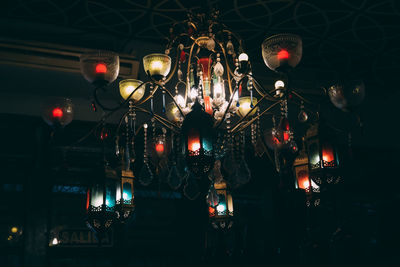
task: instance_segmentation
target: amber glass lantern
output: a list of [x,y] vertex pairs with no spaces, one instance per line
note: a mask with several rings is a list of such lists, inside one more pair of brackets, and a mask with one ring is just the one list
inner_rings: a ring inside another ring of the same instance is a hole
[[150,54],[144,57],[143,60],[143,64],[145,72],[156,81],[160,81],[166,77],[169,73],[171,68],[171,59],[168,55],[162,54],[158,54],[154,53],[156,54]]
[[232,217],[233,219],[233,200],[231,194],[227,190],[227,184],[223,179],[222,181],[214,183],[214,187],[216,191],[218,198],[218,204],[214,207],[209,204],[208,210],[210,222],[214,228],[219,229],[228,229],[232,226],[233,222]]
[[302,57],[302,42],[301,38],[297,35],[293,34],[278,34],[265,39],[262,45],[262,54],[264,61],[268,68],[274,71],[281,72],[286,72],[288,69],[296,67],[299,63]]
[[212,116],[205,112],[200,104],[196,101],[192,108],[192,110],[185,118],[182,125],[182,133],[184,144],[183,150],[185,155],[187,165],[190,171],[197,176],[201,176],[208,172],[212,168],[214,161],[214,149],[213,149],[215,134],[213,127],[214,122]]
[[[120,93],[121,97],[125,100],[130,96],[130,99],[136,102],[140,100],[143,96],[145,92],[145,87],[140,85],[144,84],[143,83],[142,81],[134,79],[127,79],[120,81],[119,85]],[[131,93],[134,92],[133,94]]]
[[106,166],[96,173],[95,181],[89,188],[87,192],[87,205],[86,203],[87,215],[86,222],[88,227],[96,233],[96,235],[100,236],[110,229],[114,221],[115,217],[115,207],[117,203],[117,196],[116,194],[119,181],[116,171],[112,169]]
[[334,137],[332,133],[333,130],[327,128],[325,124],[321,123],[312,125],[306,134],[306,139],[307,145],[310,176],[315,183],[319,185],[326,183],[330,184],[339,182],[340,178],[339,172],[339,160],[336,145],[333,143]]

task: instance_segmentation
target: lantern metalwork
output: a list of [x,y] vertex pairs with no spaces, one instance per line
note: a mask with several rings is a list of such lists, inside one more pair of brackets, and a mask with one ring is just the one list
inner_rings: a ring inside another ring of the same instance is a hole
[[116,171],[107,166],[101,169],[101,173],[97,172],[97,181],[93,183],[90,187],[87,192],[87,202],[86,206],[87,212],[86,224],[98,237],[102,235],[110,229],[115,219],[115,207],[117,203],[117,196],[116,194],[119,181]]
[[293,166],[293,170],[295,177],[295,189],[305,190],[306,196],[306,204],[309,208],[313,203],[313,206],[318,206],[320,202],[319,197],[314,193],[319,193],[320,189],[318,185],[310,178],[309,167],[309,162],[307,153],[306,153],[304,141],[303,142],[303,147],[299,154],[294,161]]
[[209,204],[208,208],[209,218],[211,225],[216,229],[228,229],[232,227],[233,223],[233,201],[232,197],[230,193],[227,189],[227,185],[226,181],[222,180],[214,183],[214,188],[215,188],[218,201],[217,205],[213,206]]
[[119,183],[117,184],[116,193],[116,200],[117,200],[115,209],[116,219],[123,223],[129,219],[133,212],[135,207],[134,200],[134,175],[132,170],[125,170],[123,169],[119,171],[120,179]]
[[318,124],[313,124],[308,130],[306,134],[306,141],[307,145],[309,166],[310,176],[311,180],[315,182],[319,186],[327,184],[335,184],[339,182],[341,178],[339,171],[339,160],[336,145],[331,141],[335,140],[331,129],[328,129],[326,125],[322,123]]
[[182,125],[182,134],[184,141],[185,139],[183,150],[186,159],[186,163],[190,171],[197,176],[201,176],[207,173],[212,167],[214,163],[214,148],[213,148],[215,136],[215,130],[213,127],[213,118],[203,110],[201,105],[197,102],[195,102],[190,113],[188,113]]

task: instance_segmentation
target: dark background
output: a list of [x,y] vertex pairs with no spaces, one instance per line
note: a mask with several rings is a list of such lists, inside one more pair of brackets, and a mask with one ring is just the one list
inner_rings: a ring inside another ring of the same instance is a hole
[[[194,201],[187,200],[180,189],[172,191],[166,183],[157,179],[148,187],[137,186],[135,219],[130,225],[114,230],[113,247],[49,247],[53,230],[62,227],[84,229],[86,191],[92,166],[101,160],[101,146],[95,135],[79,145],[71,145],[93,127],[100,114],[90,113],[90,87],[80,74],[49,71],[0,64],[0,164],[1,168],[0,183],[0,266],[295,266],[400,266],[399,182],[397,168],[399,148],[397,98],[399,94],[397,80],[399,71],[400,5],[399,1],[283,1],[125,1],[4,1],[0,13],[0,37],[4,40],[36,41],[94,49],[99,48],[134,55],[140,60],[146,53],[163,51],[161,40],[173,22],[185,19],[186,10],[207,11],[212,7],[219,7],[221,21],[241,35],[253,66],[253,72],[267,87],[271,87],[277,76],[266,68],[261,57],[261,44],[265,37],[282,32],[291,32],[302,36],[304,49],[302,61],[293,75],[298,91],[327,105],[333,125],[353,131],[353,158],[347,161],[343,182],[332,191],[336,205],[327,205],[307,217],[301,195],[289,193],[280,186],[285,178],[278,175],[266,155],[261,158],[254,157],[250,147],[247,161],[252,171],[252,179],[247,185],[233,190],[235,221],[233,230],[223,237],[211,228],[201,210],[204,201],[201,197]],[[361,77],[365,82],[366,98],[359,111],[364,125],[362,130],[354,126],[354,117],[335,109],[323,96],[321,88],[342,77]],[[75,119],[69,126],[51,136],[51,130],[41,119],[40,103],[51,96],[71,97],[76,105]],[[7,239],[13,226],[23,230],[22,235],[11,242]],[[307,234],[306,225],[311,221],[313,231]],[[119,119],[116,113],[110,123]],[[139,76],[145,77],[141,66]]]

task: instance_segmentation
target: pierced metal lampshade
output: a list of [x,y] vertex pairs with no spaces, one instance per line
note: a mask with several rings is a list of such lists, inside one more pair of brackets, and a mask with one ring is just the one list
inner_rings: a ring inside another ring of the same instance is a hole
[[73,119],[74,110],[73,109],[73,105],[71,99],[67,98],[63,98],[51,98],[42,104],[42,117],[46,123],[52,126],[59,126],[63,127],[69,124]]
[[279,34],[266,38],[262,44],[262,54],[264,61],[268,68],[274,71],[280,71],[284,68],[292,67],[292,68],[296,67],[299,63],[301,59],[302,55],[302,41],[299,35],[291,34]]
[[110,51],[97,51],[85,53],[81,55],[80,60],[81,72],[85,79],[91,83],[98,87],[103,86],[114,81],[118,76],[120,67],[118,54]]
[[159,81],[166,77],[169,73],[171,68],[171,59],[168,55],[153,53],[155,54],[150,54],[144,57],[143,60],[143,64],[145,72],[151,76],[155,80]]
[[145,92],[145,86],[141,86],[137,91],[136,88],[138,88],[143,82],[139,80],[133,79],[126,79],[119,82],[120,96],[121,94],[122,98],[126,100],[135,89],[136,91],[130,98],[131,99],[135,101],[139,101],[143,96]]

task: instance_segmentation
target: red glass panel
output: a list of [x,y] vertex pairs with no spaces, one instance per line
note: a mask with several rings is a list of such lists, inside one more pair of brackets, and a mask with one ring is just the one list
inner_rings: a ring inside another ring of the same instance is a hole
[[209,79],[209,70],[212,62],[211,58],[205,57],[204,58],[200,58],[198,61],[198,64],[200,64],[203,74],[203,79],[211,80]]
[[198,151],[200,148],[200,136],[198,130],[192,128],[192,129],[189,130],[188,135],[188,150],[192,152]]
[[334,150],[331,144],[324,144],[322,148],[322,153],[323,163],[324,167],[333,167],[336,165],[334,159],[335,161]]
[[158,154],[162,154],[164,151],[164,144],[160,143],[157,143],[155,147],[156,151]]
[[211,104],[211,100],[209,96],[205,96],[204,99],[205,112],[211,115],[213,114],[213,112]]
[[307,171],[305,170],[300,170],[297,174],[298,189],[299,188],[307,190],[309,189],[310,185],[309,175]]

